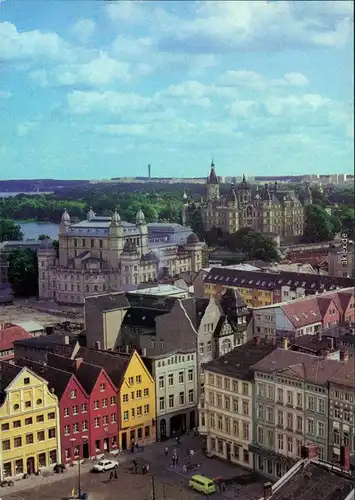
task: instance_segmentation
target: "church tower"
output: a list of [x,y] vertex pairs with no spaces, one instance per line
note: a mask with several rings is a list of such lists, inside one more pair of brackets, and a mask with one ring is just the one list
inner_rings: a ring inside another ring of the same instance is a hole
[[219,181],[216,174],[215,169],[215,165],[213,160],[212,158],[210,174],[207,180],[206,193],[207,191],[207,201],[210,201],[215,199],[219,199]]
[[140,208],[136,215],[136,226],[138,227],[140,235],[140,242],[138,250],[141,256],[142,256],[146,255],[149,251],[148,236],[148,229],[147,225],[143,211]]
[[184,192],[183,197],[182,212],[181,214],[182,226],[187,226],[188,210],[188,199],[186,193],[187,192]]
[[120,217],[116,209],[113,213],[109,227],[108,247],[109,253],[109,257],[110,267],[114,269],[119,269],[120,257],[124,244],[124,231]]

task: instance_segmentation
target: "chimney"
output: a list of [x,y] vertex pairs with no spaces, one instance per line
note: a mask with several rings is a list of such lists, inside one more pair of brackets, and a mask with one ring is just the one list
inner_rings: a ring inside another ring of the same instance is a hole
[[254,336],[253,339],[253,341],[255,345],[259,345],[260,343],[260,336]]
[[272,495],[272,483],[270,482],[266,482],[265,484],[264,482],[263,493],[263,500],[266,500],[271,499]]
[[288,350],[289,344],[289,340],[288,338],[284,338],[283,341],[283,348],[286,350]]
[[304,459],[312,459],[317,458],[318,454],[318,448],[316,445],[312,444],[310,444],[302,446],[301,451],[301,458]]
[[64,341],[65,345],[69,345],[70,343],[70,339],[68,335],[65,335],[64,337]]
[[344,350],[340,351],[340,361],[344,362],[348,362],[349,358],[349,354],[347,350]]
[[141,355],[142,357],[146,357],[147,351],[146,353],[146,348],[141,348]]
[[76,358],[75,361],[75,370],[77,371],[82,363],[83,362],[83,358]]
[[46,329],[46,334],[49,335],[53,334],[54,330],[54,327],[52,326],[46,326],[45,331]]

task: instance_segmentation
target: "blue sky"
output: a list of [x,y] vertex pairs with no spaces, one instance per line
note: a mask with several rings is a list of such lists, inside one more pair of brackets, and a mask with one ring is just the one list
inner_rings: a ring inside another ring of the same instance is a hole
[[152,2],[64,0],[0,0],[0,178],[103,178],[146,175],[149,162],[154,176],[203,176],[208,174],[210,160],[214,157],[218,175],[246,175],[353,172],[353,11],[351,1],[216,1]]

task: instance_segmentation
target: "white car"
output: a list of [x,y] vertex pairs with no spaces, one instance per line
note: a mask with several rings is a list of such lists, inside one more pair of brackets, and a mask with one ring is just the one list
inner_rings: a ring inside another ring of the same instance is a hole
[[115,469],[119,466],[119,463],[116,461],[111,460],[107,460],[103,459],[105,460],[101,460],[96,464],[94,465],[93,470],[96,472],[103,472]]

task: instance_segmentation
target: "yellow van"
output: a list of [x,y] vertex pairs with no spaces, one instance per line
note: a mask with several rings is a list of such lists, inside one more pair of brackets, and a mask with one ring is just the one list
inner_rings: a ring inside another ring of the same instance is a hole
[[211,494],[215,492],[216,492],[216,488],[215,484],[212,479],[205,477],[201,475],[193,475],[189,481],[189,487],[197,491],[207,495]]

